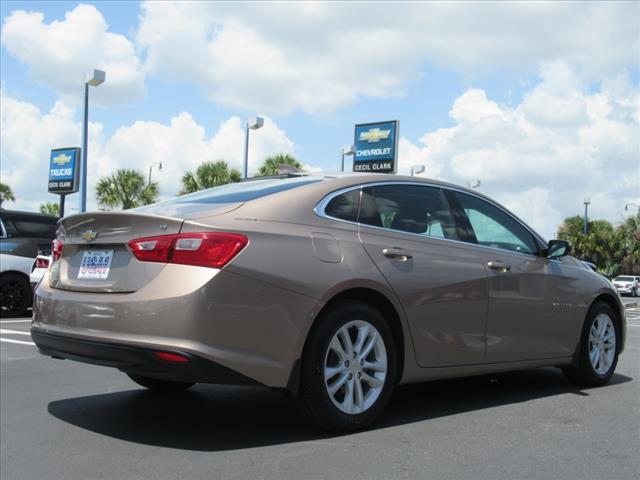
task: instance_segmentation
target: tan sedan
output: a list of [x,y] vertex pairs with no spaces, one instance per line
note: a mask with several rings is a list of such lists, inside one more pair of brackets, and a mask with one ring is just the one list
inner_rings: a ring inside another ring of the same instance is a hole
[[611,378],[624,345],[626,330],[624,310],[612,284],[569,255],[569,246],[563,241],[546,241],[507,210],[478,192],[437,181],[382,174],[346,174],[263,178],[222,186],[126,212],[90,212],[61,219],[50,270],[35,292],[32,338],[45,355],[118,368],[146,388],[177,391],[197,383],[258,384],[287,390],[304,416],[322,427],[334,430],[352,430],[368,425],[381,414],[397,384],[544,366],[560,366],[570,379],[589,385],[603,385]]

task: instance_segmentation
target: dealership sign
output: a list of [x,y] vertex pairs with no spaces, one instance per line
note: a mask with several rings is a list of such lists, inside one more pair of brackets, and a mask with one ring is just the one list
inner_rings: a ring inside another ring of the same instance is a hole
[[395,173],[397,168],[398,133],[399,121],[390,121],[386,122],[381,122],[355,125],[355,139],[354,143],[355,147],[353,170],[359,172]]
[[78,192],[79,174],[80,148],[62,148],[51,150],[49,171],[48,190],[50,193],[61,194],[68,194]]

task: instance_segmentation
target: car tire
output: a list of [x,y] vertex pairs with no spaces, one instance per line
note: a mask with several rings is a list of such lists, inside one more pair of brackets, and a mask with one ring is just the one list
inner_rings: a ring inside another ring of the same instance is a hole
[[346,432],[361,429],[373,423],[380,415],[388,403],[396,383],[397,353],[391,329],[379,311],[364,302],[350,301],[332,307],[317,319],[308,338],[302,357],[300,387],[296,400],[297,409],[303,418],[315,426],[334,432]]
[[172,392],[185,390],[196,384],[192,382],[182,382],[163,380],[139,375],[133,374],[127,374],[129,378],[139,385],[144,387],[153,391],[157,391]]
[[620,344],[620,328],[618,318],[611,306],[603,302],[596,302],[589,310],[584,323],[581,335],[580,344],[574,364],[562,368],[565,377],[571,381],[583,386],[601,386],[608,383],[614,372],[617,364]]
[[28,278],[21,274],[12,272],[8,272],[0,275],[0,317],[7,317],[24,316],[32,301],[33,292]]

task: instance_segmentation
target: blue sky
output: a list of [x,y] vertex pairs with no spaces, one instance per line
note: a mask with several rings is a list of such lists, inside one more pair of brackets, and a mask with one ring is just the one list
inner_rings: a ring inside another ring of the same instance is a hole
[[[341,146],[351,143],[355,123],[397,119],[401,125],[400,173],[407,172],[412,164],[425,163],[427,175],[463,184],[480,178],[482,191],[497,198],[549,237],[563,217],[579,212],[583,197],[591,196],[594,214],[617,222],[627,202],[640,203],[639,102],[639,4],[614,2],[509,4],[321,3],[293,4],[254,3],[22,2],[7,1],[0,4],[3,27],[0,60],[2,88],[2,177],[17,193],[16,208],[35,209],[42,201],[56,199],[44,192],[48,149],[61,146],[57,142],[78,144],[83,71],[97,65],[107,70],[107,83],[91,91],[90,184],[119,166],[143,169],[159,158],[167,168],[157,174],[163,196],[176,194],[181,173],[202,161],[222,158],[239,167],[242,144],[242,122],[258,113],[269,119],[265,128],[257,132],[250,152],[254,170],[264,157],[281,151],[295,154],[308,168],[335,171],[339,166]],[[609,188],[591,177],[613,178]],[[34,139],[36,129],[47,131]]]

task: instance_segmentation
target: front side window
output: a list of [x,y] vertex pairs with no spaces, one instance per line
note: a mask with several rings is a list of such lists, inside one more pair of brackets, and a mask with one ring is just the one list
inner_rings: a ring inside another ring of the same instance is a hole
[[434,237],[458,240],[456,226],[448,203],[441,189],[428,186],[395,184],[365,187],[362,192],[362,197],[358,221],[362,224],[393,230]]
[[505,212],[485,201],[476,197],[458,192],[454,194],[465,213],[474,232],[478,244],[485,246],[521,253],[534,254],[538,251],[537,245],[531,233],[526,230],[521,224]]

